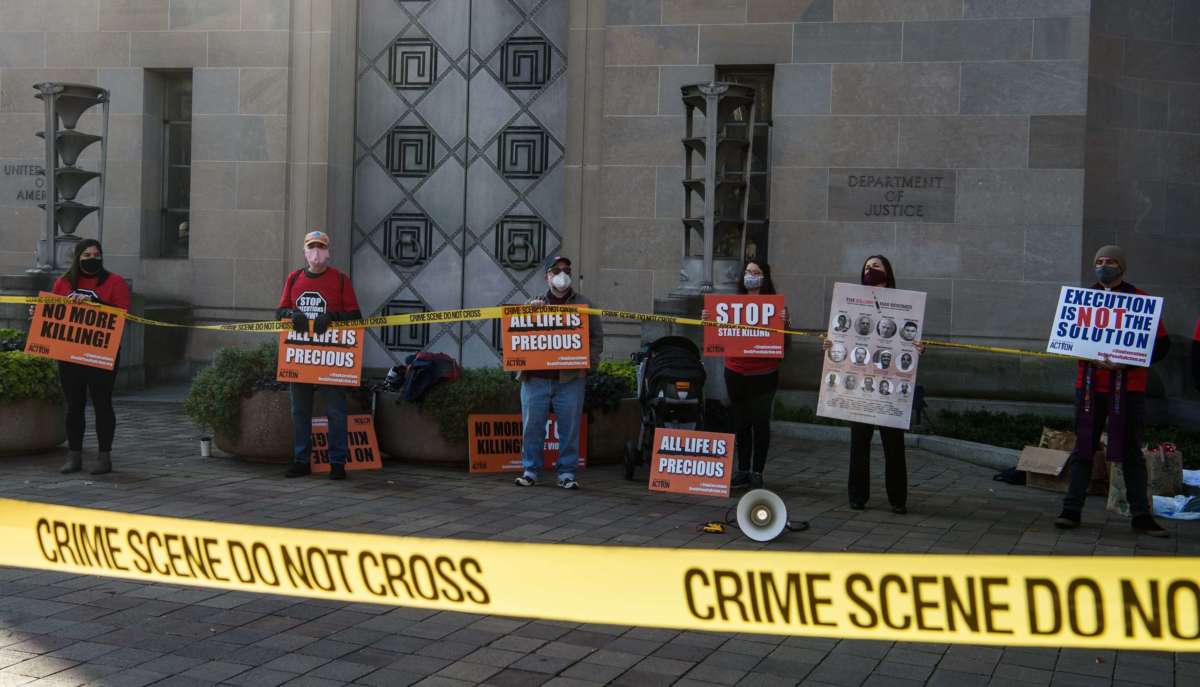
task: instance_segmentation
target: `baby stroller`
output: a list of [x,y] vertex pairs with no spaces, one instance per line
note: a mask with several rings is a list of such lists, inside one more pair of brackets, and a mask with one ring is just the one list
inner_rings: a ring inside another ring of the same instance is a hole
[[681,336],[667,336],[656,340],[631,357],[638,365],[637,379],[639,400],[642,412],[642,421],[637,442],[627,442],[624,459],[624,475],[626,480],[633,480],[635,469],[653,454],[652,445],[655,427],[700,430],[705,406],[703,391],[706,379],[706,373],[699,347],[689,339]]

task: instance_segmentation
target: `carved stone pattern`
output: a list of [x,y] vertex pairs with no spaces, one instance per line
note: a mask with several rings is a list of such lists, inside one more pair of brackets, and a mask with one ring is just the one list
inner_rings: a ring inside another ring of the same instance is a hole
[[551,73],[551,48],[548,42],[542,38],[520,37],[512,37],[504,43],[501,53],[501,77],[504,85],[513,90],[528,90],[541,88],[549,81]]
[[387,148],[387,163],[389,171],[395,177],[426,177],[433,169],[435,138],[433,133],[426,127],[410,126],[396,126],[388,133]]
[[429,260],[432,243],[432,226],[428,216],[418,213],[394,213],[388,219],[385,226],[384,242],[385,254],[389,261],[402,267],[411,268],[424,264]]
[[[430,336],[430,329],[428,325],[407,325],[387,327],[383,331],[383,342],[387,349],[397,351],[421,351],[428,345]],[[408,314],[428,311],[421,301],[392,300],[387,303],[383,310],[383,315]]]
[[495,233],[495,253],[502,266],[516,270],[528,270],[537,267],[545,257],[547,229],[544,223],[537,216],[508,215],[498,222]]

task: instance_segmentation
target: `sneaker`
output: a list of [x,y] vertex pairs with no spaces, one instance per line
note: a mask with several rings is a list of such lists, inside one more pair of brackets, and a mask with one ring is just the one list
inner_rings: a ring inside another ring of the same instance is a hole
[[561,488],[569,490],[578,490],[580,487],[578,482],[573,478],[567,477],[558,480],[557,484]]
[[749,476],[749,485],[751,489],[762,489],[764,484],[763,475],[761,472],[751,472]]
[[1073,529],[1079,527],[1081,520],[1081,513],[1078,511],[1064,509],[1056,519],[1054,523],[1056,528],[1063,529]]
[[536,479],[525,475],[521,475],[514,480],[514,482],[517,486],[526,487],[531,487],[536,485]]
[[329,480],[342,480],[346,479],[346,470],[344,464],[331,464],[331,468],[329,476]]
[[291,478],[296,477],[306,476],[311,474],[311,466],[307,463],[301,463],[293,462],[289,467],[285,473],[285,477]]
[[1156,522],[1152,516],[1148,514],[1132,517],[1131,523],[1132,529],[1137,533],[1160,538],[1169,538],[1169,533]]
[[865,510],[865,503],[855,502],[850,502],[849,506],[851,510],[860,511]]
[[892,511],[894,514],[901,515],[907,514],[907,508],[903,504],[898,506],[893,506]]

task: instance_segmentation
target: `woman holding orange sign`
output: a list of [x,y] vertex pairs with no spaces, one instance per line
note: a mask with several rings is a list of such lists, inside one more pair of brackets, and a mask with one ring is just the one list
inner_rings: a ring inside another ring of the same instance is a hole
[[[85,409],[89,393],[93,404],[98,442],[97,464],[90,474],[98,475],[110,472],[112,468],[111,451],[115,431],[116,419],[112,398],[117,366],[110,370],[67,362],[59,361],[59,372],[66,402],[66,425],[69,451],[67,459],[61,470],[64,475],[82,470],[82,447],[85,424]],[[131,298],[129,285],[121,276],[104,269],[101,243],[93,239],[83,239],[76,247],[70,267],[67,272],[56,280],[52,290],[54,294],[67,297],[71,302],[91,302],[129,310]]]
[[[762,488],[763,474],[770,441],[770,423],[775,395],[778,388],[781,359],[776,358],[728,356],[724,360],[724,376],[733,416],[736,439],[736,467],[731,482],[732,487],[748,485],[752,488]],[[776,295],[776,289],[771,276],[770,266],[764,262],[751,260],[746,262],[736,293],[744,295]],[[791,328],[786,306],[781,313],[784,328]],[[701,319],[712,320],[712,313],[704,309]]]

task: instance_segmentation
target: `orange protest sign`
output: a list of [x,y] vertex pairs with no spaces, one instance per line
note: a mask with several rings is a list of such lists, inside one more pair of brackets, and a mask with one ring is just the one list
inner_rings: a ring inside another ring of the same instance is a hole
[[286,382],[346,386],[358,386],[360,382],[363,347],[362,330],[348,329],[331,329],[322,335],[297,333],[291,330],[279,333],[279,345],[277,357],[277,381]]
[[[520,414],[479,414],[469,416],[468,440],[470,473],[490,473],[522,470],[522,420]],[[552,414],[547,424],[546,438],[543,449],[543,469],[552,469],[560,454],[560,439],[556,418]],[[579,425],[579,468],[586,468],[587,444],[587,427],[586,416],[582,416]]]
[[782,358],[784,354],[784,333],[741,328],[738,325],[744,325],[782,329],[787,327],[783,317],[784,297],[776,295],[763,296],[751,295],[706,295],[704,306],[712,319],[718,322],[720,326],[705,326],[704,331],[704,354],[734,357]]
[[[381,457],[373,424],[373,417],[368,414],[347,416],[348,453],[345,464],[346,470],[377,470],[382,468]],[[313,473],[325,473],[330,472],[328,430],[328,417],[313,417],[312,422],[312,451],[310,464]]]
[[729,497],[732,474],[735,437],[731,434],[705,432],[677,429],[658,428],[655,432],[653,443],[654,448],[649,479],[649,490],[654,491],[708,496]]
[[[62,361],[109,370],[114,368],[122,337],[125,320],[123,315],[102,310],[87,304],[65,303],[45,303],[36,305],[24,352]],[[40,292],[39,296],[56,297],[53,293]]]
[[[503,368],[508,371],[586,369],[589,365],[589,338],[588,317],[582,313],[561,310],[540,310],[526,306],[505,307],[501,321],[501,332],[503,343]],[[583,308],[588,306],[580,304],[573,304],[568,307]]]

